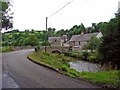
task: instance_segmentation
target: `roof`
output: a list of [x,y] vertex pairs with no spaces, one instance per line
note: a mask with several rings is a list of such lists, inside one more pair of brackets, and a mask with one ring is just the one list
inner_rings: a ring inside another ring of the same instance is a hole
[[91,36],[95,35],[96,37],[98,33],[90,33],[88,34],[77,35],[73,35],[70,40],[71,41],[81,41],[79,42],[83,41],[87,41],[90,40]]
[[48,41],[51,42],[56,39],[62,40],[61,39],[60,37],[48,37]]
[[48,42],[50,42],[50,43],[54,41],[55,40],[61,40],[59,41],[64,42],[63,38],[62,40],[61,37],[48,37]]

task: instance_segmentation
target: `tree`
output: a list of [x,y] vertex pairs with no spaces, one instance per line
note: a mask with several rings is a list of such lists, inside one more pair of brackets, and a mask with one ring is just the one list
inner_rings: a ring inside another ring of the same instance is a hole
[[54,36],[55,34],[55,30],[57,29],[49,27],[48,30],[47,34],[49,35],[47,36]]
[[46,42],[44,41],[40,44],[43,46],[48,45],[46,46],[50,46],[50,44],[47,40]]
[[100,53],[97,55],[101,57],[97,57],[103,62],[101,63],[106,63],[111,62],[114,68],[116,65],[118,70],[119,68],[120,70],[120,54],[119,56],[120,52],[120,14],[118,13],[115,18],[111,19],[108,24],[107,28],[107,32],[106,33],[103,37],[102,39],[102,43],[100,45],[98,49],[98,53]]
[[24,40],[23,45],[27,46],[26,45],[36,46],[39,45],[39,40],[35,34],[31,34]]
[[63,29],[60,30],[56,32],[58,33],[55,33],[59,36],[61,36],[65,34],[65,30]]
[[97,27],[96,23],[92,23],[92,32],[94,33],[95,32],[99,32],[99,28]]
[[107,30],[108,22],[101,22],[96,25],[96,26],[99,31],[104,35],[106,34]]
[[92,50],[92,51],[96,49],[97,49],[101,42],[101,40],[95,36],[92,36],[88,43],[86,43],[88,44],[84,46],[87,46],[84,48],[88,49]]
[[[2,0],[0,0],[0,5],[3,5],[1,6],[0,7],[0,16],[3,16],[1,17],[0,18],[1,18],[0,25],[2,25],[0,28],[0,32],[2,29],[3,28],[7,29],[6,30],[13,27],[12,22],[11,22],[13,17],[9,14],[8,13],[10,10],[9,5],[10,7],[10,3],[8,2],[6,2]],[[12,13],[11,12],[11,14],[12,14]]]
[[83,23],[81,23],[80,28],[80,34],[82,32],[87,33],[85,31],[86,29]]

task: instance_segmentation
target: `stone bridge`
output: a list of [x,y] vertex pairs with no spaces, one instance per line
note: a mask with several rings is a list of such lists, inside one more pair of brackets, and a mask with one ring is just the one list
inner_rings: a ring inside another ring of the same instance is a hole
[[[47,46],[46,49],[48,52],[53,53],[60,53],[69,51],[69,47],[67,46]],[[45,50],[45,46],[41,46],[43,47],[40,47],[40,50]]]

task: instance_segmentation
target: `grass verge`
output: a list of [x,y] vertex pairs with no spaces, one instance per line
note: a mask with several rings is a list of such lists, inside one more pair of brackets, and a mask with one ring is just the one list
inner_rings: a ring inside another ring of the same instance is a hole
[[14,51],[10,48],[12,47],[6,46],[5,47],[1,47],[0,53],[1,52],[7,52]]
[[120,88],[120,79],[119,74],[120,76],[120,70],[103,71],[99,72],[78,72],[75,70],[70,68],[69,64],[66,62],[75,61],[74,59],[67,57],[62,54],[58,55],[60,54],[53,54],[41,52],[34,52],[28,55],[28,57],[29,59],[33,60],[33,61],[41,64],[56,70],[59,72],[72,77],[77,78],[82,78],[87,81],[88,81],[94,84],[102,85],[102,87],[104,87],[111,88],[109,87],[116,88]]

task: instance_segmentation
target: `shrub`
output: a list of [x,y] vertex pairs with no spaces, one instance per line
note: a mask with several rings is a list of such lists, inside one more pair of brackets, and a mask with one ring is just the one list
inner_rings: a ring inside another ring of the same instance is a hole
[[2,49],[0,51],[4,52],[8,52],[13,51],[11,47],[7,46],[6,47],[2,47]]
[[96,56],[89,56],[88,58],[90,62],[96,62]]
[[60,70],[65,71],[67,71],[68,66],[67,68],[67,66],[63,64]]
[[72,57],[74,57],[78,58],[78,53],[72,53]]
[[88,60],[89,53],[87,51],[83,51],[82,54],[82,59],[84,60]]
[[82,59],[82,55],[83,57],[82,53],[79,53],[78,55],[79,59]]
[[62,53],[66,56],[71,56],[71,52],[64,52]]

